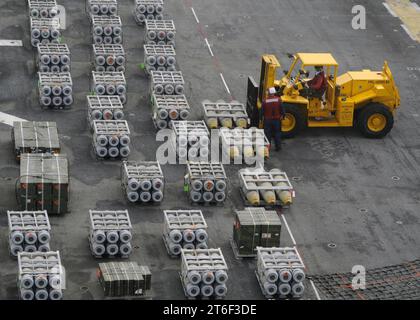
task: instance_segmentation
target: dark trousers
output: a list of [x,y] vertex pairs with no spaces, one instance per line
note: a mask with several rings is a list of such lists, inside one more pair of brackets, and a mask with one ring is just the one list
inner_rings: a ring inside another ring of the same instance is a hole
[[281,120],[264,120],[264,131],[266,136],[270,143],[270,145],[273,138],[274,138],[276,148],[280,148],[281,146]]

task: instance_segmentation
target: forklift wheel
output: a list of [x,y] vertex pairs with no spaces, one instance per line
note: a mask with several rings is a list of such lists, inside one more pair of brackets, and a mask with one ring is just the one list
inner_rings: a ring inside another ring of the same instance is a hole
[[285,117],[282,121],[282,137],[287,138],[291,138],[295,136],[306,127],[306,117],[302,107],[298,105],[284,104],[283,107],[285,113]]
[[357,123],[358,128],[363,135],[368,138],[382,138],[390,132],[393,127],[394,121],[393,114],[384,106],[380,104],[372,104],[363,108],[358,116]]

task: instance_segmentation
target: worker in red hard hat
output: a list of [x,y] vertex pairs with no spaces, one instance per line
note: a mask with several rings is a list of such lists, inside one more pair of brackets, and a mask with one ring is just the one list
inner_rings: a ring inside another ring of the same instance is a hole
[[282,106],[280,97],[276,95],[276,91],[274,87],[268,89],[267,96],[262,103],[263,121],[265,134],[271,145],[271,142],[274,137],[275,145],[275,150],[278,151],[281,149],[281,122],[284,117],[284,111]]

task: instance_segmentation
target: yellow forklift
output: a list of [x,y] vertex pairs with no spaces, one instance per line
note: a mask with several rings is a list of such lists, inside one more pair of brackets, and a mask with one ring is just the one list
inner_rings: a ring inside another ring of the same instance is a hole
[[[328,53],[298,53],[288,55],[292,62],[289,70],[283,70],[284,75],[280,80],[276,80],[277,71],[280,67],[280,63],[274,55],[263,55],[260,80],[259,86],[252,77],[248,77],[247,110],[251,120],[251,125],[262,128],[263,122],[261,109],[262,101],[266,98],[268,88],[275,87],[278,94],[281,98],[285,112],[285,117],[282,123],[282,129],[283,137],[289,138],[294,136],[307,127],[349,127],[356,126],[365,137],[372,138],[381,138],[387,135],[393,127],[395,113],[400,104],[399,90],[395,84],[391,71],[386,61],[381,71],[364,70],[360,71],[350,71],[337,77],[338,64],[332,55]],[[314,75],[313,71],[324,69],[327,84],[325,92],[321,96],[313,94],[309,88],[308,83]]]

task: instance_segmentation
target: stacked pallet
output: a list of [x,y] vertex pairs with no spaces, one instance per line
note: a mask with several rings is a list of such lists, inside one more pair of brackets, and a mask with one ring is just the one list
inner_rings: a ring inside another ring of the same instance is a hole
[[128,161],[124,161],[121,170],[121,179],[123,192],[131,203],[162,203],[164,195],[163,192],[165,184],[162,170],[159,162],[153,161],[142,161],[138,162]]
[[273,169],[269,172],[262,168],[258,169],[243,169],[239,170],[240,187],[241,193],[246,205],[257,206],[279,206],[286,207],[290,205],[294,196],[294,190],[285,172],[282,172],[278,169]]
[[22,300],[60,300],[63,298],[64,282],[64,273],[59,252],[49,252],[44,252],[46,253],[37,252],[33,253],[23,252],[18,252],[18,267],[19,271],[18,278],[18,285],[19,295]]
[[135,20],[138,25],[143,25],[146,20],[163,20],[163,16],[164,6],[163,0],[134,0],[134,10],[133,14]]
[[39,72],[38,75],[39,78],[38,87],[40,103],[43,108],[47,107],[48,108],[62,109],[71,106],[73,102],[73,87],[72,89],[73,84],[71,74],[68,72],[62,72],[58,73],[50,72]]
[[93,126],[93,121],[98,120],[123,120],[124,118],[123,105],[120,100],[119,96],[87,96],[88,106],[88,122]]
[[31,17],[30,19],[31,41],[31,45],[36,48],[38,44],[59,43],[61,34],[59,30],[60,24],[58,18],[35,18]]
[[247,128],[249,121],[245,106],[237,101],[233,101],[229,103],[222,100],[215,102],[204,100],[202,104],[204,111],[206,124],[208,125],[209,129],[216,129],[220,127],[232,129],[234,127]]
[[222,253],[220,249],[200,249],[190,250],[182,249],[181,253],[182,259],[180,276],[186,297],[191,298],[203,297],[206,298],[212,297],[219,298],[224,298],[227,293],[227,288],[226,283],[228,279],[227,272],[228,268]]
[[48,44],[39,44],[37,49],[38,51],[38,55],[37,64],[40,72],[70,72],[71,65],[70,54],[70,50],[66,44],[56,44],[50,43]]
[[118,13],[118,5],[117,0],[87,0],[86,3],[86,12],[91,15],[98,15],[103,16],[101,15],[110,16],[116,16]]
[[263,129],[258,129],[253,127],[248,129],[238,128],[233,129],[221,128],[219,132],[220,134],[222,145],[222,152],[227,158],[234,161],[234,163],[240,163],[253,164],[257,161],[262,162],[261,160],[269,157],[270,144],[265,134]]
[[150,75],[152,71],[176,71],[176,53],[174,47],[170,45],[144,45],[144,61],[145,69],[146,73]]
[[48,211],[7,211],[9,231],[9,248],[12,256],[17,257],[19,252],[37,252],[35,251],[46,252],[50,251],[50,247],[49,243],[51,238],[50,233],[51,228],[47,212]]
[[207,224],[201,211],[202,210],[164,210],[164,222],[163,239],[169,255],[173,257],[178,257],[181,253],[182,249],[208,249],[208,243]]
[[121,18],[118,16],[96,15],[91,15],[92,37],[94,44],[122,44],[123,40],[123,35]]
[[90,225],[89,242],[92,254],[95,258],[110,257],[118,256],[124,258],[128,258],[132,251],[132,247],[131,243],[132,237],[132,227],[129,215],[127,210],[121,211],[109,211],[89,210],[90,220]]
[[172,146],[175,150],[178,157],[181,161],[189,160],[191,161],[204,160],[208,160],[210,144],[210,134],[207,127],[203,121],[171,121],[172,130],[173,132],[171,140]]
[[94,61],[94,65],[95,71],[100,72],[116,72],[125,72],[126,58],[125,50],[122,45],[118,44],[94,44],[93,47]]
[[22,154],[20,166],[20,178],[18,179],[16,193],[19,206],[21,210],[30,211],[41,211],[45,210],[50,214],[60,214],[68,212],[69,190],[69,184],[68,163],[67,158],[63,155],[37,154]]
[[157,95],[184,95],[185,82],[181,71],[151,71],[151,87],[150,92],[151,94],[155,93]]
[[59,154],[61,149],[58,134],[56,122],[32,122],[26,121],[24,122],[14,122],[12,132],[11,134],[16,158],[19,162],[22,154],[27,153],[42,153]]
[[147,291],[151,290],[151,279],[152,275],[149,268],[146,266],[140,266],[135,262],[110,262],[106,263],[100,263],[97,273],[98,279],[103,289],[105,297],[124,297],[128,298],[129,297],[142,296],[148,293]]
[[187,192],[190,200],[193,203],[220,204],[225,201],[227,193],[227,177],[223,166],[221,163],[201,162],[195,162],[189,161],[187,164],[187,172],[185,177],[184,188]]
[[127,90],[127,85],[125,77],[123,72],[100,72],[92,71],[92,79],[91,88],[94,94],[101,96],[105,95],[110,96],[114,96],[116,95],[120,97],[122,103],[124,104],[127,102],[127,98],[126,94]]
[[263,293],[268,298],[273,298],[277,297],[282,298],[286,298],[290,297],[295,298],[301,298],[305,289],[303,282],[305,279],[304,265],[300,256],[296,248],[265,248],[257,247],[257,260],[258,258],[256,274]]
[[185,95],[157,95],[153,93],[152,96],[152,117],[156,128],[160,130],[166,128],[171,127],[171,120],[188,120],[190,113],[190,107]]
[[124,159],[128,157],[130,153],[130,132],[127,121],[123,120],[93,120],[93,146],[96,157],[104,159],[113,159],[120,158]]
[[264,208],[246,208],[243,210],[235,210],[235,218],[233,226],[233,238],[231,242],[232,248],[236,258],[250,257],[255,257],[257,254],[257,247],[278,247],[280,244],[281,221],[276,211],[268,211]]
[[30,17],[35,18],[55,18],[60,12],[56,2],[56,0],[28,0],[29,14]]
[[155,44],[162,45],[171,45],[175,48],[175,41],[176,29],[173,20],[146,20],[145,23],[146,27],[145,38],[144,43],[151,45]]

